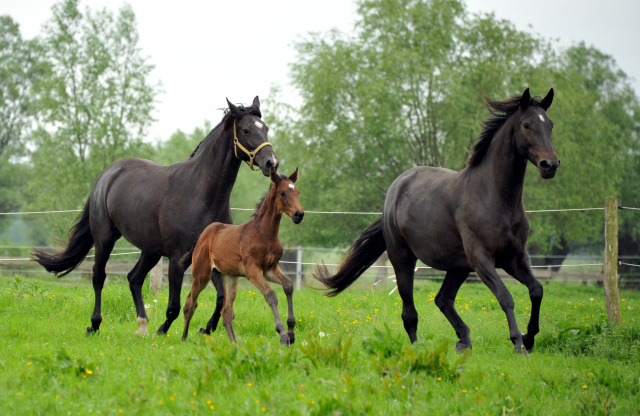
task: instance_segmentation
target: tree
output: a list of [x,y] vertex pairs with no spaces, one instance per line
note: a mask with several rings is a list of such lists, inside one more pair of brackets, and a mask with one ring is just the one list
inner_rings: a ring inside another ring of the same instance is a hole
[[[106,10],[80,13],[78,0],[64,0],[53,6],[53,17],[45,26],[42,42],[46,59],[51,70],[50,76],[42,78],[39,83],[38,111],[41,117],[39,125],[33,136],[36,147],[31,157],[34,175],[29,187],[34,209],[59,209],[80,208],[101,171],[112,162],[124,157],[146,156],[151,154],[151,146],[142,142],[153,119],[151,113],[159,87],[150,84],[148,78],[152,67],[141,54],[134,13],[129,5],[121,8],[117,16]],[[59,236],[68,230],[69,222],[66,218],[56,222],[55,216],[46,219]]]

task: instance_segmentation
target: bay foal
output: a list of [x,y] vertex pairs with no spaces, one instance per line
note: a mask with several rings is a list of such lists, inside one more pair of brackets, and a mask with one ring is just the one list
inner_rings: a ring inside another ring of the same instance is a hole
[[[209,333],[216,328],[221,313],[231,343],[236,341],[232,323],[234,316],[233,305],[236,295],[239,278],[243,275],[261,291],[272,310],[282,345],[290,345],[295,341],[294,332],[295,320],[292,301],[293,283],[282,271],[278,264],[284,250],[278,236],[282,213],[288,214],[296,225],[302,221],[304,214],[298,199],[299,191],[295,184],[298,177],[298,168],[291,176],[279,175],[272,169],[270,175],[273,183],[251,220],[242,225],[232,225],[215,222],[207,226],[198,240],[193,252],[192,261],[193,285],[184,307],[185,325],[183,335],[183,340],[187,338],[190,321],[197,306],[197,297],[211,279],[218,292],[218,299],[214,315],[202,332]],[[267,280],[282,285],[287,299],[288,306],[287,333],[281,320],[277,309],[278,301],[275,293],[268,284]]]

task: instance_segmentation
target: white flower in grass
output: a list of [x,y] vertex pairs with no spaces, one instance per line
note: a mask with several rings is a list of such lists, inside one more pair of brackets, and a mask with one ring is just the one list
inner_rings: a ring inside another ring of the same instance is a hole
[[323,332],[319,332],[319,336],[322,337],[326,336],[325,335],[325,333]]
[[150,304],[144,304],[145,309],[149,309],[151,306]]

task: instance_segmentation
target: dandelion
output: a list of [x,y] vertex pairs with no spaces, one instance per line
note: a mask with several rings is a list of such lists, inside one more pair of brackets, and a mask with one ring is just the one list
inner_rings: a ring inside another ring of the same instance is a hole
[[147,309],[148,309],[152,306],[149,304],[144,304],[144,308]]
[[438,381],[442,381],[442,378],[441,377],[437,377],[437,378]]
[[263,406],[261,410],[263,411],[261,412],[266,412],[266,408],[264,407]]
[[467,393],[467,391],[468,390],[464,389],[463,388],[462,393]]
[[319,335],[320,337],[324,337],[325,335],[325,333],[324,332],[320,332]]
[[207,403],[209,405],[212,403],[211,400],[207,400],[206,404]]
[[93,374],[93,371],[87,368],[86,367],[85,372],[86,374],[91,375]]
[[583,389],[587,389],[589,387],[587,385],[583,385],[582,387]]
[[170,399],[171,401],[175,401],[175,397],[171,396]]
[[159,401],[159,405],[163,405],[165,403],[163,401]]
[[211,405],[208,407],[212,410],[216,409],[215,408],[215,406]]
[[253,386],[253,384],[254,383],[250,382],[247,384],[249,387]]
[[30,366],[32,365],[32,362],[28,362],[27,365]]

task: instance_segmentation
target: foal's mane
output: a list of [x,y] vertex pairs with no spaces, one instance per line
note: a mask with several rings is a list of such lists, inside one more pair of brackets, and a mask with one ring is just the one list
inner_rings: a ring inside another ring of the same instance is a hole
[[[478,140],[471,151],[467,164],[470,166],[476,166],[480,164],[486,154],[492,139],[516,111],[520,108],[520,104],[522,97],[521,95],[515,95],[503,101],[493,101],[485,96],[485,102],[489,111],[493,117],[489,118],[483,122],[483,128]],[[529,106],[540,107],[541,97],[530,97]]]
[[[209,133],[196,147],[189,157],[192,158],[197,154],[203,143],[215,140],[219,135],[221,129],[230,127],[234,118],[229,109],[227,108],[220,109],[225,113],[220,123],[212,129]],[[238,105],[239,115],[234,119],[239,120],[248,115],[253,115],[262,118],[262,115],[259,108],[255,106],[244,107],[243,105]]]

